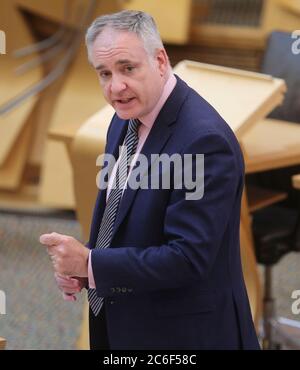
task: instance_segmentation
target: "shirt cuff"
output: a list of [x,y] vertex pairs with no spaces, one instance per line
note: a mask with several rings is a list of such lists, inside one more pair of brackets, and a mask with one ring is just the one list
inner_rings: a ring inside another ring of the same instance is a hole
[[96,286],[93,273],[91,259],[91,253],[92,251],[89,252],[88,267],[88,282],[89,288],[96,289]]

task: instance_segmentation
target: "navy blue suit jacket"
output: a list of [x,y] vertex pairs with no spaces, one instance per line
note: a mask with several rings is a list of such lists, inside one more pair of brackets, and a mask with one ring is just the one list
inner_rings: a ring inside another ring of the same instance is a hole
[[[122,198],[113,233],[111,247],[106,249],[92,249],[92,264],[98,295],[104,297],[110,349],[259,349],[243,278],[240,256],[239,231],[241,198],[244,181],[244,166],[239,144],[230,128],[215,110],[180,78],[176,77],[177,84],[159,114],[141,151],[150,160],[151,153],[160,154],[204,154],[204,196],[198,200],[185,200],[187,189],[127,189]],[[128,122],[120,119],[115,115],[108,130],[106,152],[116,155],[125,135]],[[106,201],[106,189],[99,192],[94,211],[89,243],[90,249],[94,248]]]

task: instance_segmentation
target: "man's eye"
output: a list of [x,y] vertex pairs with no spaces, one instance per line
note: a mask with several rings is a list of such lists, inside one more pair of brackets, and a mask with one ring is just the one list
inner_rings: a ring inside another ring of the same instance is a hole
[[132,66],[126,66],[125,69],[126,72],[132,72],[134,69],[134,67]]
[[100,74],[100,77],[104,79],[109,77],[110,76],[110,72],[104,71],[103,70]]

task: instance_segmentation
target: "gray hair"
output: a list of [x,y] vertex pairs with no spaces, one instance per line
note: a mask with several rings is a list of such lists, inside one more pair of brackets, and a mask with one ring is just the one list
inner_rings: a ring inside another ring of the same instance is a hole
[[154,56],[156,50],[164,47],[157,27],[155,22],[151,15],[141,11],[126,10],[120,12],[101,16],[95,19],[94,21],[87,30],[85,39],[88,52],[90,59],[90,48],[100,33],[107,27],[109,27],[115,30],[134,32],[143,42],[145,50],[150,56]]

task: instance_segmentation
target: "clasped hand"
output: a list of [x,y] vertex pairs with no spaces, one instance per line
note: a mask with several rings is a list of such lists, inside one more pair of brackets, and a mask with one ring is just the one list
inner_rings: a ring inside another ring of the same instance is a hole
[[56,281],[59,288],[63,293],[64,299],[73,301],[76,300],[75,294],[81,291],[83,287],[87,286],[88,266],[89,249],[87,248],[73,237],[55,233],[45,234],[40,236],[40,243],[46,246],[52,262]]

